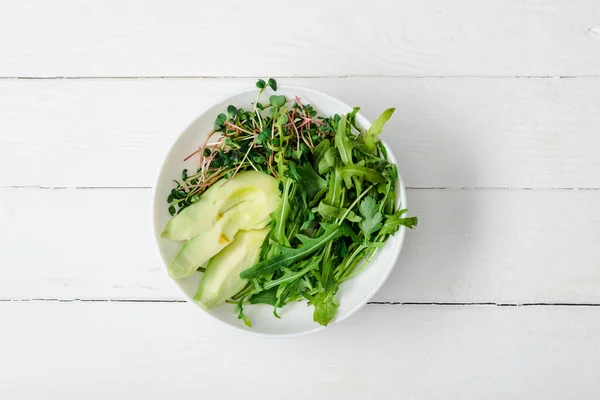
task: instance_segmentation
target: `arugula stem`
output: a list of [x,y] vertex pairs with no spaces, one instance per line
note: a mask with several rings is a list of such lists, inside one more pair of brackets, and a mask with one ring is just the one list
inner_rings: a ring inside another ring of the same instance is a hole
[[[261,131],[263,130],[263,126],[262,119],[260,112],[257,107],[257,103],[259,102],[260,97],[264,90],[265,89],[260,89],[262,90],[259,90],[258,94],[254,103],[253,111],[256,115],[259,122],[260,129]],[[254,119],[253,121],[253,127],[254,125]]]
[[319,263],[321,259],[319,258],[314,258],[306,267],[299,271],[289,276],[284,276],[278,279],[268,282],[264,285],[264,289],[267,290],[271,288],[279,285],[283,283],[295,280],[303,276],[307,273],[315,268]]
[[359,246],[353,253],[339,268],[337,273],[335,278],[339,280],[346,270],[354,261],[358,254],[366,248],[364,245],[359,245]]
[[375,185],[371,185],[369,188],[365,189],[361,195],[357,197],[357,198],[350,206],[342,216],[339,220],[336,221],[336,224],[341,224],[346,217],[347,217],[350,212],[358,203]]
[[358,274],[364,270],[371,262],[375,254],[376,254],[374,250],[371,250],[368,254],[363,264],[358,269],[354,269],[354,270],[355,271],[349,270],[347,275],[343,276],[340,278],[340,282],[350,279]]

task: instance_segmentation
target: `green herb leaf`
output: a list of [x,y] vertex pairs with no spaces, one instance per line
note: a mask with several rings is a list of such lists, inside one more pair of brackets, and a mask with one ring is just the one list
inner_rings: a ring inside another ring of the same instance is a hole
[[296,268],[301,267],[301,270],[293,270],[286,268],[281,268],[284,272],[283,276],[265,283],[265,289],[273,288],[273,287],[289,282],[297,280],[312,270],[318,267],[323,257],[318,255],[314,256],[306,262],[300,263],[295,266]]
[[336,164],[337,159],[339,154],[338,151],[335,147],[330,147],[325,151],[318,164],[318,168],[319,174],[323,175],[330,171]]
[[322,191],[317,192],[317,193],[309,203],[308,205],[309,207],[313,207],[316,206],[323,197],[328,191],[328,187],[326,187],[321,190]]
[[289,119],[287,115],[287,107],[283,107],[282,106],[280,115],[278,117],[278,123],[282,125],[284,125],[288,123],[289,121]]
[[338,225],[332,224],[323,224],[324,230],[320,237],[314,238],[310,238],[304,235],[295,235],[302,242],[302,246],[297,248],[281,247],[281,254],[266,260],[260,262],[253,267],[242,272],[239,276],[243,279],[247,279],[260,276],[266,274],[270,274],[279,268],[286,267],[296,262],[301,260],[322,248],[330,242],[340,237],[342,233]]
[[250,298],[250,304],[267,304],[275,307],[277,300],[276,293],[278,288],[274,286],[270,290],[266,290],[253,295]]
[[359,212],[362,217],[362,220],[359,225],[365,237],[365,242],[368,241],[369,237],[374,233],[379,230],[382,226],[383,217],[380,211],[379,213],[378,206],[376,201],[373,197],[369,196],[364,198],[361,202],[359,206]]
[[274,106],[275,107],[281,107],[285,105],[286,101],[287,101],[285,96],[281,95],[273,95],[269,97],[270,103],[270,104]]
[[333,287],[332,289],[321,292],[311,301],[315,308],[313,315],[313,320],[323,326],[327,326],[332,319],[335,315],[339,307],[339,303],[335,297],[335,292],[337,289],[336,287],[334,291]]
[[309,163],[297,167],[297,171],[300,177],[300,183],[307,194],[308,200],[310,201],[322,190],[327,188],[327,181],[320,176],[312,167]]
[[383,159],[387,161],[388,157],[387,149],[386,148],[383,144],[384,143],[379,142],[378,145],[378,147],[383,157]]
[[227,109],[228,114],[231,116],[236,116],[243,110],[238,110],[235,106],[231,105],[229,105]]
[[324,139],[317,144],[313,151],[314,169],[318,170],[320,161],[321,161],[324,156],[325,152],[331,147],[331,143],[328,139]]
[[364,141],[367,151],[371,153],[375,151],[376,147],[376,140],[379,134],[381,134],[384,125],[390,118],[394,112],[396,108],[389,108],[382,113],[373,123],[367,131],[364,136]]
[[227,116],[225,114],[221,113],[217,116],[217,117],[214,123],[214,129],[215,131],[219,131],[223,129],[224,122],[227,120]]
[[342,176],[339,167],[336,167],[331,173],[329,180],[329,189],[326,194],[325,198],[325,202],[328,204],[336,207],[340,205],[342,193],[344,189],[342,185]]
[[269,78],[267,82],[267,84],[273,91],[277,91],[277,83],[275,79],[271,78]]
[[418,217],[408,217],[402,218],[402,215],[407,212],[407,209],[400,209],[391,216],[387,217],[380,232],[379,231],[379,236],[385,236],[383,235],[393,234],[397,231],[400,226],[405,226],[410,229],[412,229],[416,227],[418,223]]
[[318,206],[317,211],[322,217],[325,221],[332,221],[339,218],[343,216],[348,212],[346,219],[353,222],[359,222],[363,219],[352,211],[349,211],[345,208],[332,206],[327,204],[323,201],[321,201]]
[[360,107],[354,107],[352,111],[352,112],[349,113],[347,117],[348,123],[352,126],[358,131],[360,132],[360,130],[356,123],[356,115],[360,109]]
[[346,116],[339,121],[337,130],[335,136],[335,145],[339,153],[340,157],[342,161],[345,165],[352,164],[352,151],[355,146],[354,141],[349,138],[346,133],[346,129],[347,125]]
[[271,136],[271,132],[266,128],[265,128],[254,138],[256,139],[254,139],[257,144],[262,144],[270,140]]
[[364,160],[356,164],[343,166],[340,170],[341,177],[343,178],[347,188],[352,187],[352,177],[357,176],[369,182],[374,183],[381,183],[386,182],[384,178],[379,172],[375,170],[370,168],[364,167]]
[[256,83],[256,87],[260,89],[264,89],[266,86],[266,84],[264,80],[263,79],[259,79]]
[[300,228],[300,231],[305,231],[310,228],[315,218],[315,214],[313,212],[309,212],[308,214],[308,218],[304,221]]
[[246,316],[243,312],[243,298],[239,300],[239,301],[234,309],[234,313],[238,313],[238,319],[242,319],[245,325],[249,328],[253,327],[252,326],[251,322]]
[[341,225],[342,235],[346,237],[349,237],[355,243],[360,241],[359,235],[355,232],[354,228],[352,228],[345,220]]
[[290,246],[289,241],[285,234],[286,223],[292,206],[290,205],[292,194],[292,188],[294,184],[293,180],[284,176],[282,179],[283,186],[282,199],[279,205],[271,215],[275,224],[271,233],[271,238],[284,246]]

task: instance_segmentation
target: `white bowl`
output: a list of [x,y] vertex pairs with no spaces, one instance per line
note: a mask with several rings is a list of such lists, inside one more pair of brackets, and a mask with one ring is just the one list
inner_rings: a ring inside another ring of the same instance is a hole
[[[199,116],[179,137],[172,146],[163,163],[153,194],[154,231],[157,244],[166,270],[168,263],[182,244],[161,238],[160,234],[171,217],[168,211],[166,200],[171,190],[174,186],[173,179],[179,179],[183,168],[194,172],[198,166],[196,156],[184,163],[183,159],[204,143],[207,133],[211,131],[217,115],[225,111],[228,105],[232,104],[239,108],[251,109],[257,94],[257,88],[252,88],[238,93],[218,102]],[[313,306],[308,307],[306,301],[289,304],[277,311],[282,319],[275,319],[272,306],[259,304],[244,306],[244,312],[252,322],[252,328],[247,328],[233,312],[233,305],[226,304],[207,310],[194,303],[193,298],[196,292],[202,274],[198,272],[194,276],[175,281],[187,299],[200,310],[209,314],[216,319],[234,328],[264,336],[277,337],[287,337],[298,336],[326,329],[312,320]],[[379,250],[370,265],[358,275],[342,284],[337,295],[340,305],[336,316],[329,325],[343,321],[355,313],[371,299],[383,284],[396,264],[402,245],[406,228],[401,226],[397,233],[388,239],[384,247]],[[298,95],[304,104],[310,104],[318,111],[319,115],[330,116],[336,113],[341,115],[351,111],[352,107],[335,98],[316,90],[307,88],[281,85],[276,93],[285,95],[288,99]],[[406,193],[400,173],[396,189],[397,206],[401,203],[406,208]],[[360,112],[356,118],[357,124],[363,129],[372,125]],[[386,145],[389,160],[396,164],[396,160],[390,148]],[[271,93],[269,88],[261,97],[264,102]]]

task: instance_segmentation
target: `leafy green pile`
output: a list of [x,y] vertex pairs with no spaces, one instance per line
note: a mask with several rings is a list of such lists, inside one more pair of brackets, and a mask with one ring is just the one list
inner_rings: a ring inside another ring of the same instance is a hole
[[[229,301],[236,303],[236,313],[250,327],[250,322],[243,313],[244,304],[266,303],[274,306],[274,315],[278,318],[277,309],[291,302],[306,298],[314,307],[314,321],[326,326],[334,316],[339,306],[336,295],[341,283],[353,277],[368,265],[375,253],[400,226],[415,228],[417,217],[405,217],[406,209],[396,209],[395,189],[398,177],[396,166],[388,161],[386,149],[378,139],[384,125],[393,113],[394,109],[385,110],[365,132],[356,125],[357,107],[345,116],[320,117],[312,106],[303,104],[299,98],[288,99],[284,96],[270,95],[268,103],[261,103],[260,98],[266,87],[277,90],[276,80],[257,81],[259,91],[253,110],[238,109],[231,104],[225,113],[219,115],[206,143],[190,156],[198,155],[201,164],[195,175],[189,176],[184,169],[181,181],[168,197],[169,209],[172,215],[197,201],[200,195],[217,180],[234,176],[238,171],[252,168],[270,174],[279,180],[283,201],[273,214],[271,229],[262,247],[259,263],[241,273],[241,277],[249,280],[249,284]],[[221,136],[214,142],[208,142],[217,131]]]

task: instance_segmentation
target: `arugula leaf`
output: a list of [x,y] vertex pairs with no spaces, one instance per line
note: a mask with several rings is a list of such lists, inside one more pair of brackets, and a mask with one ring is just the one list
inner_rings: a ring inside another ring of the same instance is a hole
[[290,201],[291,197],[292,186],[294,183],[292,179],[283,176],[282,181],[284,185],[282,199],[279,205],[271,215],[275,224],[272,230],[270,237],[274,240],[283,245],[288,246],[290,245],[288,239],[285,234],[286,223],[291,209]]
[[341,225],[342,235],[346,237],[348,237],[354,242],[358,242],[360,241],[359,236],[351,226],[347,222],[343,222]]
[[335,297],[335,292],[337,291],[337,287],[327,290],[319,292],[313,299],[312,302],[315,308],[313,315],[313,320],[323,326],[327,326],[329,322],[333,319],[339,307],[339,303]]
[[359,132],[360,132],[360,128],[357,126],[356,121],[356,115],[360,109],[360,107],[354,107],[353,109],[347,116],[348,123],[353,127]]
[[327,188],[327,181],[317,174],[310,164],[307,163],[297,168],[298,173],[300,178],[300,183],[307,194],[309,201],[313,199],[320,191]]
[[335,147],[331,147],[325,151],[318,164],[318,170],[319,174],[323,175],[330,171],[336,165],[336,161],[338,157],[339,153]]
[[[269,253],[271,251],[272,247],[270,243],[270,238],[273,231],[273,229],[271,229],[267,234],[261,246],[260,251],[259,259],[265,259]],[[268,226],[273,226],[273,220],[267,225]]]
[[318,206],[317,211],[325,221],[332,221],[339,218],[343,216],[348,212],[346,219],[353,222],[359,222],[363,219],[352,211],[349,211],[345,208],[332,206],[327,204],[323,201],[321,201]]
[[314,196],[313,198],[309,203],[309,207],[314,207],[328,191],[328,187],[325,187]]
[[[378,147],[383,157],[383,159],[387,161],[388,157],[388,155],[387,150],[383,144],[384,143],[379,142],[378,145]],[[393,163],[392,165],[394,165]]]
[[304,231],[310,228],[315,218],[315,216],[314,212],[310,211],[308,214],[308,218],[304,221],[300,228],[300,231]]
[[272,280],[264,284],[265,289],[272,288],[283,283],[293,281],[300,278],[312,270],[318,267],[323,257],[318,255],[314,257],[307,262],[305,267],[304,267],[298,271],[293,271],[286,268],[282,268],[285,274],[279,278]]
[[352,177],[357,176],[368,181],[372,183],[382,183],[386,181],[380,172],[370,168],[364,167],[364,160],[356,164],[348,165],[341,167],[339,172],[341,176],[344,180],[346,188],[350,189],[352,186]]
[[243,300],[245,299],[241,298],[237,303],[235,308],[234,309],[234,313],[238,313],[238,319],[242,319],[244,323],[248,328],[249,328],[253,327],[251,322],[243,312]]
[[298,183],[301,183],[301,177],[297,170],[296,166],[293,162],[289,162],[288,165],[288,169],[289,177],[290,177],[295,181]]
[[385,189],[382,192],[384,195],[379,207],[380,211],[387,214],[393,214],[395,206],[396,196],[394,189],[398,178],[398,174],[396,166],[394,164],[390,164],[383,170],[382,174],[387,182]]
[[359,222],[360,229],[361,229],[365,237],[365,242],[367,242],[370,236],[381,228],[382,228],[382,222],[383,218],[382,214],[378,210],[378,206],[375,199],[370,196],[363,199],[359,206],[359,212],[362,217],[362,221]]
[[295,236],[302,242],[302,246],[297,248],[281,247],[281,254],[261,262],[239,274],[242,279],[248,279],[271,273],[279,268],[286,267],[298,261],[302,260],[322,248],[330,242],[340,237],[342,232],[339,226],[334,224],[322,224],[324,231],[319,237],[313,238],[299,234]]
[[277,289],[276,287],[273,287],[269,290],[265,290],[261,292],[255,294],[251,296],[249,300],[251,304],[267,304],[273,306],[275,306],[277,299],[276,295]]
[[355,187],[356,193],[362,193],[363,191],[362,184],[362,180],[359,176],[355,175],[353,175],[352,178],[352,183],[353,183]]
[[339,166],[332,171],[329,181],[329,189],[326,194],[325,198],[325,202],[330,205],[334,206],[338,206],[340,205],[343,188],[342,185],[342,177]]
[[412,229],[416,227],[418,223],[418,217],[409,217],[401,218],[402,215],[407,212],[407,209],[400,209],[386,219],[380,232],[379,231],[379,236],[385,236],[383,235],[394,234],[398,229],[400,225],[405,226],[410,229]]
[[376,147],[376,140],[379,134],[381,134],[384,125],[390,118],[394,112],[396,108],[389,108],[382,113],[373,123],[369,129],[366,132],[364,136],[364,141],[367,151],[371,153],[375,151]]
[[347,165],[353,163],[352,158],[352,151],[355,146],[354,141],[348,137],[346,133],[347,121],[346,117],[342,117],[339,122],[337,130],[335,136],[334,142],[336,147],[338,151],[343,164]]
[[328,139],[324,139],[314,148],[313,153],[313,157],[314,163],[313,165],[315,170],[318,170],[320,161],[322,160],[326,151],[330,149],[331,145],[330,141]]

